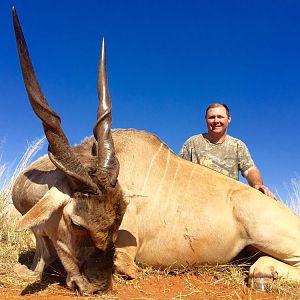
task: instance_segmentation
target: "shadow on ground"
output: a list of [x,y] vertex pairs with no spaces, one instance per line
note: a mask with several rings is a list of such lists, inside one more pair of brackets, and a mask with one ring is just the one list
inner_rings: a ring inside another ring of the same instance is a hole
[[[34,282],[25,287],[25,288],[21,293],[21,295],[33,294],[45,290],[50,285],[56,283],[63,287],[66,287],[65,281],[66,279],[66,273],[59,259],[48,266],[45,270],[43,274],[42,279]],[[35,251],[32,250],[21,253],[19,257],[19,263],[26,265],[29,269],[33,261],[34,256],[34,252]]]

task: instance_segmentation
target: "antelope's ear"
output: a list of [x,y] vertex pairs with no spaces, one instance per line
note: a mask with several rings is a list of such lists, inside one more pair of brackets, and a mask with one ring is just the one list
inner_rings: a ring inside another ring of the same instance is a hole
[[53,187],[39,200],[39,202],[35,205],[24,215],[21,218],[16,224],[15,231],[22,231],[28,229],[41,223],[48,220],[54,212],[58,210],[59,208],[63,206],[69,201],[70,197],[57,189],[58,188]]

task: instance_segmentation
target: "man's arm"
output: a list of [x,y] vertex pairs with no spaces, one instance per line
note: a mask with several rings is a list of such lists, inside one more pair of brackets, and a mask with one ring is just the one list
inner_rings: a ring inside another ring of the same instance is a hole
[[260,172],[257,167],[253,166],[244,171],[243,174],[243,175],[247,180],[249,185],[256,189],[273,198],[276,199],[275,195],[265,186],[264,187],[262,177],[260,173]]
[[186,160],[191,161],[192,161],[191,154],[189,150],[189,148],[187,144],[187,142],[185,142],[182,147],[178,155],[180,157]]

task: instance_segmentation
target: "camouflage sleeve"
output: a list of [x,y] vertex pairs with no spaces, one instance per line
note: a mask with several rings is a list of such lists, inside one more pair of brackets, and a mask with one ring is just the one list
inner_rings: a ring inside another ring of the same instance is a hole
[[237,153],[238,151],[238,168],[241,172],[243,175],[243,171],[244,172],[251,167],[255,166],[254,162],[252,159],[248,149],[246,145],[241,141],[239,141],[238,146]]
[[186,141],[183,145],[178,155],[182,158],[187,160],[191,161],[191,154],[190,147],[188,141]]

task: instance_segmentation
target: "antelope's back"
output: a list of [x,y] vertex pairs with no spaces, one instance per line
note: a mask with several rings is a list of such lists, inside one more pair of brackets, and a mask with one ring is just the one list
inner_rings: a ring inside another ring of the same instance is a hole
[[63,185],[67,183],[64,174],[55,167],[47,156],[43,156],[33,163],[22,172],[18,176],[15,181],[12,192],[12,197],[13,203],[17,210],[22,214],[24,214],[40,200],[44,195],[52,186],[56,186],[57,188],[62,189]]

